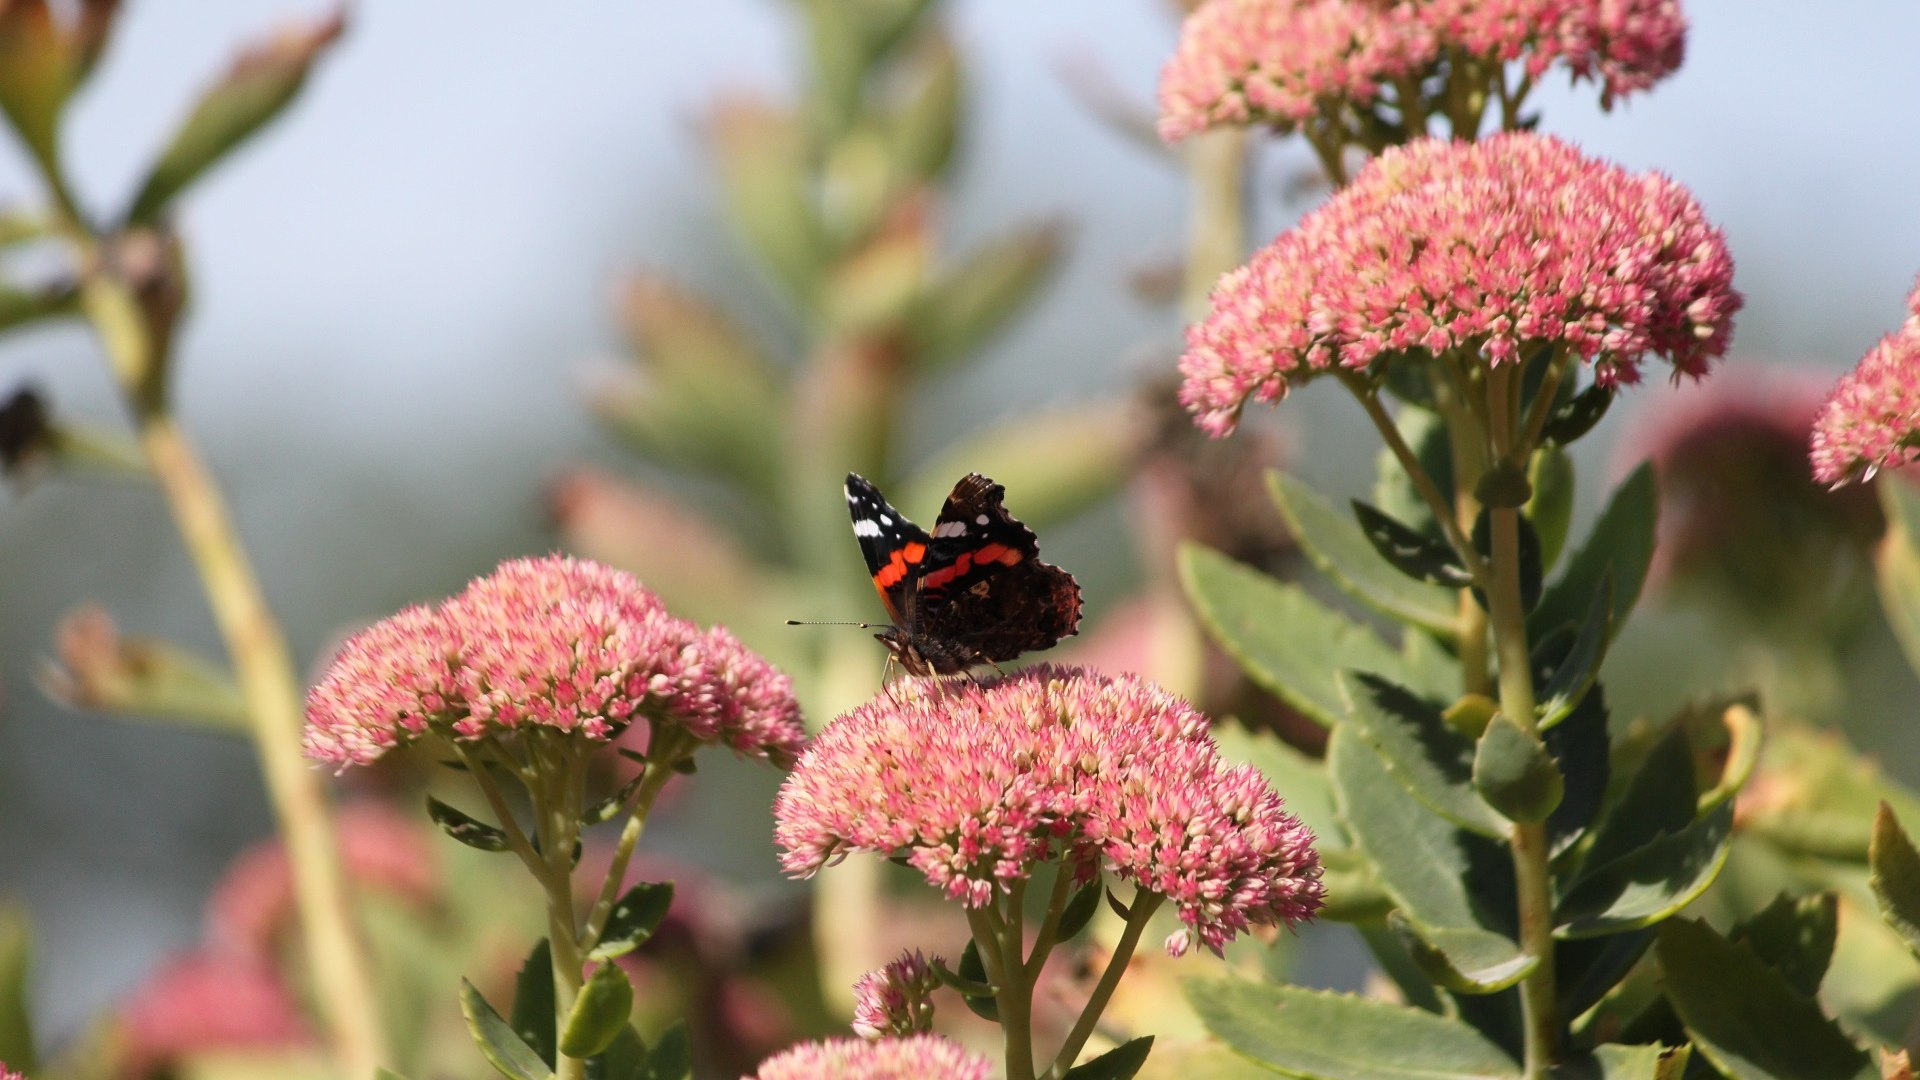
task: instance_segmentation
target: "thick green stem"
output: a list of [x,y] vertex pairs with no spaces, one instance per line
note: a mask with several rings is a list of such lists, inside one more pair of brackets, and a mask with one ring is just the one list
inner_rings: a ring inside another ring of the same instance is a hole
[[[1017,910],[998,897],[994,902],[983,907],[966,909],[976,946],[989,981],[994,987],[994,997],[1004,1044],[1004,1061],[1007,1080],[1036,1080],[1032,1046],[1031,1011],[1032,980],[1027,978],[1020,961],[1021,947]],[[1003,908],[1015,912],[1011,917],[1003,915]]]
[[[584,757],[564,746],[533,746],[535,778],[531,788],[541,850],[546,870],[542,882],[546,893],[556,1032],[563,1032],[584,982],[584,955],[575,914],[572,887],[573,852],[580,821],[579,797]],[[555,1072],[556,1080],[585,1080],[585,1060],[564,1055],[556,1047]]]
[[[1475,490],[1487,464],[1486,440],[1472,421],[1473,412],[1449,394],[1444,407],[1450,442],[1454,495],[1453,517],[1462,531],[1470,530],[1477,519],[1481,509]],[[1468,588],[1458,592],[1457,613],[1458,652],[1461,666],[1463,693],[1492,695],[1487,610]]]
[[1070,892],[1073,875],[1069,867],[1063,863],[1056,863],[1054,879],[1045,916],[1032,949],[1023,967],[1028,981],[1036,981],[1056,942],[1060,923]]
[[1072,1066],[1091,1035],[1126,970],[1150,919],[1164,901],[1164,896],[1141,889],[1137,890],[1125,927],[1107,965],[1076,1022],[1063,1043],[1062,1047],[1047,1075],[1051,1077],[1063,1076]]
[[[1560,1026],[1555,989],[1553,923],[1547,840],[1544,824],[1515,824],[1511,842],[1515,869],[1520,945],[1537,963],[1521,985],[1526,1078],[1542,1080],[1557,1058]],[[1501,712],[1530,734],[1536,730],[1535,704],[1524,609],[1521,602],[1519,568],[1519,510],[1495,507],[1491,511],[1493,587],[1489,591],[1491,620],[1498,662]]]

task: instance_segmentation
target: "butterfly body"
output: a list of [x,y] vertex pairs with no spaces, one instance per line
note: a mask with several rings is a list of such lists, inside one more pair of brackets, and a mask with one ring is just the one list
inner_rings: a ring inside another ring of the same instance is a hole
[[1051,646],[1076,631],[1080,612],[1080,587],[1069,573],[1038,558],[1037,536],[1004,509],[1004,487],[978,474],[969,474],[956,484],[929,534],[895,510],[872,484],[857,474],[849,474],[845,485],[850,514],[870,575],[893,624],[875,636],[902,667],[912,675],[955,675]]

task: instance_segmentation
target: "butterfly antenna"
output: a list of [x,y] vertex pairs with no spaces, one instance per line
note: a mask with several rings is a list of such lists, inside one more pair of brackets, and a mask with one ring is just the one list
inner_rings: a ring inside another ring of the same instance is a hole
[[858,621],[818,621],[787,619],[784,625],[793,626],[840,626],[857,627],[871,630],[880,624]]

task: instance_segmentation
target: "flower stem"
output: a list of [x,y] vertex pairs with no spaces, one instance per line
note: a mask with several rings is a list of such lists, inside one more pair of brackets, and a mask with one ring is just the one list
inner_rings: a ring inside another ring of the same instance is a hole
[[1148,922],[1164,901],[1164,896],[1138,888],[1125,927],[1102,975],[1065,1040],[1047,1075],[1051,1077],[1063,1076],[1071,1067],[1094,1030],[1130,962]]
[[1487,581],[1487,567],[1454,516],[1454,510],[1431,477],[1421,465],[1379,400],[1377,392],[1358,374],[1342,369],[1337,374],[1366,411],[1397,460],[1408,475],[1470,574],[1479,582]]
[[1004,1060],[1007,1080],[1036,1080],[1032,1045],[1031,1012],[1032,980],[1027,977],[1020,963],[1021,943],[1017,921],[1001,916],[1000,907],[1005,901],[997,896],[993,903],[977,908],[967,908],[967,915],[982,965],[992,985],[1004,1044]]
[[[1531,1080],[1545,1076],[1558,1054],[1559,1030],[1555,988],[1552,904],[1545,825],[1515,823],[1511,843],[1517,890],[1520,945],[1537,963],[1521,985],[1526,1076]],[[1536,729],[1535,706],[1524,613],[1520,601],[1518,509],[1494,507],[1491,512],[1493,587],[1489,592],[1493,634],[1498,657],[1501,712],[1531,734]]]
[[619,895],[631,857],[642,834],[652,806],[669,779],[675,774],[673,766],[686,752],[666,745],[668,734],[679,730],[671,725],[656,724],[649,745],[649,756],[644,775],[633,797],[604,882],[581,937],[582,947],[589,951],[598,945]]
[[1036,980],[1055,944],[1060,923],[1070,892],[1073,873],[1065,863],[1056,863],[1054,880],[1045,917],[1036,937],[1035,943],[1023,967],[1026,978],[1031,982]]
[[265,785],[287,848],[304,933],[302,939],[315,983],[315,999],[347,1075],[368,1077],[386,1059],[374,1010],[377,1001],[362,948],[351,925],[335,833],[318,774],[309,768],[301,753],[301,687],[285,641],[267,604],[218,491],[204,465],[169,414],[159,410],[142,410],[137,417],[139,440],[198,572],[245,702]]
[[[553,978],[556,1039],[563,1033],[583,984],[584,955],[575,914],[572,887],[573,848],[578,837],[580,814],[577,793],[581,786],[584,756],[555,745],[545,755],[537,745],[534,751],[535,782],[530,789],[535,805],[535,812],[546,871],[542,881],[547,897],[550,954]],[[586,1063],[555,1048],[555,1080],[584,1080]]]

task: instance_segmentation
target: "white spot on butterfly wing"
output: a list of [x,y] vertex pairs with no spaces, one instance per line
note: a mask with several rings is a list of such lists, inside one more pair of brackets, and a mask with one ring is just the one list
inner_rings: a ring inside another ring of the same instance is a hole
[[937,538],[946,538],[956,536],[965,535],[967,531],[967,525],[963,522],[948,521],[938,523],[935,528],[933,534]]
[[882,535],[882,530],[878,522],[871,519],[861,519],[853,523],[853,531],[856,537],[867,538],[876,538]]
[[976,517],[975,521],[976,525],[985,526],[991,522],[989,516],[983,513]]
[[878,517],[878,521],[881,526],[891,526],[894,524],[893,520],[888,515],[883,514]]

